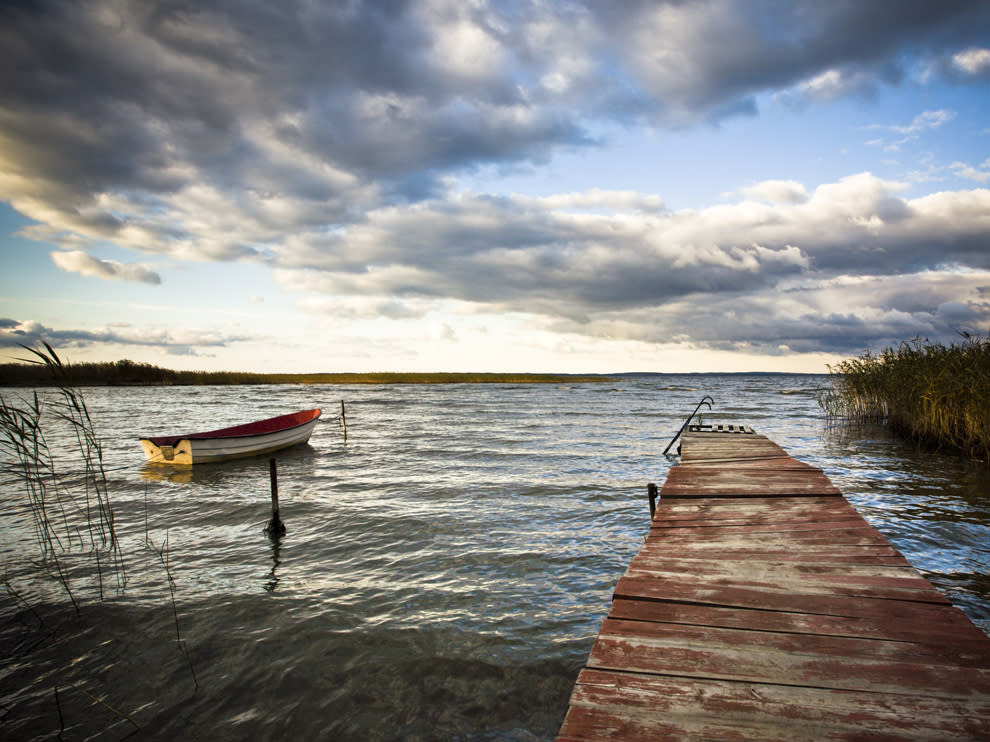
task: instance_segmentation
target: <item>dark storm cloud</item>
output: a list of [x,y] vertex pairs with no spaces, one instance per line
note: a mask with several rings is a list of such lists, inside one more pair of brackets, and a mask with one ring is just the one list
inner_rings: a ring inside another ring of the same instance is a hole
[[841,0],[834,2],[736,2],[732,0],[703,0],[699,2],[654,2],[594,3],[595,12],[605,27],[625,42],[619,49],[632,74],[651,95],[657,115],[683,121],[757,111],[754,95],[762,92],[787,89],[831,70],[839,74],[831,93],[869,92],[881,85],[900,83],[908,73],[910,61],[919,56],[940,59],[971,43],[986,43],[986,30],[990,21],[990,6],[979,0],[951,0],[937,3],[924,0],[890,3]]
[[[116,3],[74,0],[4,7],[0,35],[5,62],[0,72],[4,140],[17,149],[16,170],[33,175],[42,194],[85,202],[103,190],[145,189],[152,194],[170,193],[195,177],[223,188],[239,188],[251,163],[266,160],[251,126],[264,123],[267,137],[367,182],[384,179],[417,185],[445,171],[491,162],[546,159],[557,147],[592,143],[580,122],[602,101],[626,95],[641,112],[661,116],[670,109],[689,119],[747,107],[749,95],[791,85],[833,68],[863,68],[878,80],[894,80],[900,52],[957,50],[990,24],[990,11],[984,2],[902,2],[895,11],[883,3],[685,3],[493,4],[489,7],[418,3],[202,2]],[[585,63],[581,74],[562,69],[577,99],[538,82],[558,70],[560,47],[541,48],[531,31],[542,23],[551,37],[570,33],[570,55]],[[276,185],[292,195],[299,186],[311,196],[329,200],[346,189],[297,183],[290,171]],[[580,17],[598,21],[581,27]],[[196,168],[183,173],[180,162]]]
[[[684,299],[766,292],[802,275],[827,278],[857,272],[896,275],[951,265],[987,270],[987,192],[945,193],[906,202],[891,185],[865,174],[821,187],[811,196],[789,183],[771,182],[761,192],[783,194],[781,202],[745,201],[696,212],[670,212],[646,203],[615,204],[616,194],[573,194],[572,203],[455,194],[447,179],[482,166],[548,162],[561,149],[595,146],[597,126],[618,121],[680,126],[758,111],[757,95],[782,91],[798,102],[900,83],[913,65],[926,64],[963,82],[983,75],[990,5],[976,1],[814,2],[461,2],[454,0],[371,2],[114,2],[100,0],[5,4],[0,13],[0,197],[37,222],[25,234],[61,245],[60,266],[84,274],[154,282],[159,275],[142,264],[116,264],[87,257],[79,248],[105,240],[144,253],[186,260],[269,261],[288,285],[310,294],[333,293],[370,298],[445,298],[486,305],[490,310],[537,312],[592,331],[617,322],[629,336],[651,337],[651,315]],[[820,306],[779,318],[791,345],[811,346],[816,331],[828,346],[831,327],[852,337],[859,318]],[[755,314],[731,329],[764,344],[773,341]],[[731,336],[725,323],[690,331],[711,344]],[[644,310],[636,328],[625,326]]]

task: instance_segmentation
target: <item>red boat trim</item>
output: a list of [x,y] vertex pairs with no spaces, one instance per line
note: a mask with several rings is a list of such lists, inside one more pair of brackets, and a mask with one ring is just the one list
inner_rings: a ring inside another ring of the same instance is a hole
[[143,438],[158,446],[176,446],[180,440],[187,439],[191,440],[204,439],[249,437],[268,434],[292,429],[307,424],[320,416],[321,410],[317,408],[274,417],[263,420],[211,431],[180,435],[149,437]]

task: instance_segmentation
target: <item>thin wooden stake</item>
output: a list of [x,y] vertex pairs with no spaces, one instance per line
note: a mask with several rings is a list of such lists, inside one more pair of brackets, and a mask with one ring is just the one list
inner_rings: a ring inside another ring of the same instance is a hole
[[55,685],[54,690],[55,700],[58,712],[60,725],[60,731],[59,736],[61,739],[61,734],[63,734],[65,730],[64,725],[64,720],[58,692],[58,687]]
[[340,418],[341,424],[343,431],[344,440],[346,443],[347,437],[347,433],[346,416],[344,400],[341,400],[341,413]]

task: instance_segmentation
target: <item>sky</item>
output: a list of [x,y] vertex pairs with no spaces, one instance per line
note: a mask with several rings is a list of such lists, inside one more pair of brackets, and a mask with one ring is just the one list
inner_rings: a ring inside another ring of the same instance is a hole
[[303,373],[361,371],[623,372],[826,371],[829,364],[919,337],[950,344],[963,333],[990,334],[990,4],[982,0],[571,0],[192,1],[22,0],[0,8],[0,363],[25,356],[20,346],[49,342],[69,362],[130,360],[181,369]]

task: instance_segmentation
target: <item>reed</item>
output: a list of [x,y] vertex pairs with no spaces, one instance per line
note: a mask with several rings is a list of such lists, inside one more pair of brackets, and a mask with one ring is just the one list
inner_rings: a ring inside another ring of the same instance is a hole
[[[109,495],[101,445],[84,399],[71,382],[68,368],[48,344],[43,351],[24,346],[33,356],[28,362],[43,366],[55,383],[54,391],[43,396],[36,390],[26,398],[0,397],[0,458],[7,472],[13,474],[22,484],[43,566],[56,577],[78,612],[79,605],[72,583],[72,575],[88,571],[78,569],[80,561],[92,560],[94,588],[102,600],[104,591],[104,570],[116,581],[118,589],[123,589],[126,575],[114,525],[114,515]],[[75,443],[72,467],[64,472],[49,440],[50,434]]]
[[858,358],[847,360],[829,369],[833,385],[819,397],[819,404],[829,418],[860,422],[883,422],[894,432],[928,448],[957,452],[990,463],[990,339],[963,334],[963,342],[944,345],[917,338],[886,349],[875,355],[868,351]]
[[[28,556],[22,561],[31,568],[21,571],[15,579],[31,583],[26,591],[17,588],[6,564],[1,580],[7,594],[33,615],[43,639],[17,649],[26,658],[43,643],[75,640],[70,635],[48,625],[41,609],[49,601],[43,598],[36,609],[30,599],[51,591],[31,589],[54,581],[79,617],[87,599],[104,600],[107,584],[116,579],[117,593],[125,591],[126,576],[104,464],[103,448],[83,396],[76,386],[76,367],[65,364],[47,342],[42,350],[21,346],[32,355],[24,361],[39,368],[49,388],[0,396],[0,467],[21,486],[6,495],[21,499],[32,530],[26,530],[22,545]],[[108,694],[94,695],[83,687],[97,684],[114,662],[108,658],[95,678],[75,669],[76,660],[59,668],[54,700],[58,715],[59,738],[67,726],[58,690],[70,689],[129,723],[136,733],[142,731],[135,718],[107,702]],[[167,582],[177,646],[193,678],[195,693],[200,687],[189,649],[180,632],[177,587],[173,574],[167,528],[161,546],[155,545],[150,529],[146,489],[144,516],[144,550],[159,562]],[[104,723],[94,717],[94,721],[71,720],[77,725],[94,728]],[[39,676],[34,682],[50,682],[51,678]],[[127,636],[118,636],[116,641],[127,642]],[[106,736],[109,726],[96,734]],[[36,548],[40,559],[30,554]]]

